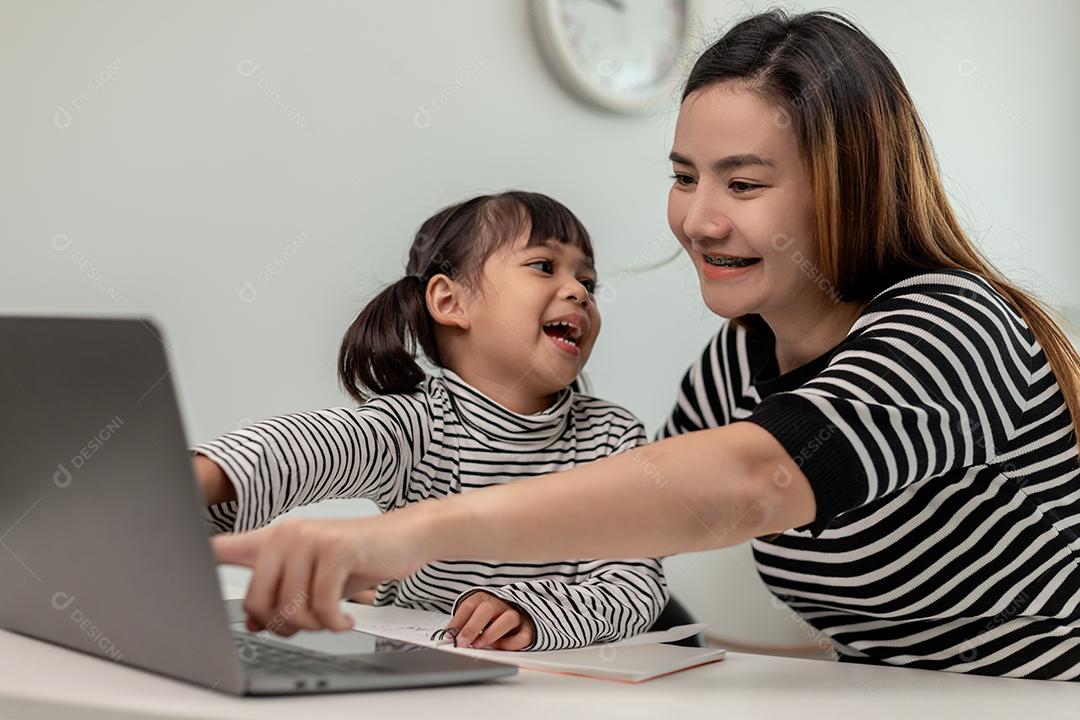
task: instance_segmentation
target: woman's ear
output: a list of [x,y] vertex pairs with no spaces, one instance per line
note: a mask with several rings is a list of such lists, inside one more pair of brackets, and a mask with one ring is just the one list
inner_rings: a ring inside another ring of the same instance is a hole
[[465,301],[466,290],[462,285],[444,274],[432,276],[427,285],[425,297],[428,310],[432,318],[437,325],[456,328],[467,331],[471,326]]

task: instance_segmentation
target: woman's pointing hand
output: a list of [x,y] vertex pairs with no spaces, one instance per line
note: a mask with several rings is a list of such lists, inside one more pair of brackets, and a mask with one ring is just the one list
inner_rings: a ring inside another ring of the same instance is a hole
[[244,603],[247,628],[254,632],[266,630],[288,637],[299,630],[349,630],[354,622],[339,606],[343,598],[373,587],[384,580],[408,576],[424,563],[410,538],[408,513],[396,511],[382,516],[356,519],[288,519],[251,532],[215,536],[211,541],[219,563],[251,567],[253,573]]

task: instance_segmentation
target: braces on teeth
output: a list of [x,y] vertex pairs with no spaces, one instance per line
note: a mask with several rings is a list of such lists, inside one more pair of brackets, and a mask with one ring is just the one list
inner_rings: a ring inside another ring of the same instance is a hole
[[706,262],[715,266],[738,267],[746,266],[755,263],[758,258],[747,258],[725,257],[705,255]]

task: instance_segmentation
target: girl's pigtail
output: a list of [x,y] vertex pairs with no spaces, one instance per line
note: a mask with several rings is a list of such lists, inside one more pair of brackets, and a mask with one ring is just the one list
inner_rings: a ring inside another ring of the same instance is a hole
[[382,291],[363,309],[345,333],[338,353],[338,375],[344,390],[359,403],[365,402],[371,393],[380,395],[413,392],[426,375],[416,360],[417,344],[430,355],[434,350],[433,333],[425,299],[426,284],[417,275],[407,275]]

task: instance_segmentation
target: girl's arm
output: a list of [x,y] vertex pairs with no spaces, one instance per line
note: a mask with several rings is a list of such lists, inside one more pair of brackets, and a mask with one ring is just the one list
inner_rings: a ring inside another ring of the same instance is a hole
[[193,469],[199,485],[203,492],[207,505],[216,505],[229,502],[233,502],[237,500],[235,489],[225,474],[220,465],[201,454],[194,454],[192,458]]
[[287,635],[301,628],[348,628],[352,623],[339,607],[340,599],[386,579],[404,577],[432,560],[553,561],[567,557],[617,558],[659,556],[724,547],[814,521],[816,501],[806,477],[774,437],[756,425],[740,422],[723,427],[684,434],[563,472],[438,500],[413,504],[380,517],[333,522],[295,519],[250,534],[216,537],[213,541],[220,561],[256,567],[245,604],[253,630],[263,629],[277,616],[276,631]]
[[[555,579],[533,579],[500,586],[475,588],[516,606],[526,613],[535,628],[534,642],[521,649],[531,651],[542,651],[578,648],[598,643],[618,641],[647,631],[659,616],[669,597],[661,561],[653,558],[618,561],[612,560],[583,563],[580,571],[584,574],[580,582],[566,582]],[[456,601],[449,626],[462,629],[457,637],[467,648],[480,634],[471,627],[466,612],[459,618],[458,610],[469,593],[463,593]]]
[[380,398],[356,409],[343,407],[285,415],[264,420],[192,448],[194,467],[208,502],[208,518],[218,530],[237,532],[261,527],[282,513],[301,505],[332,498],[369,498],[385,509],[394,507],[402,496],[412,470],[429,439],[426,405],[407,396],[392,399]]

